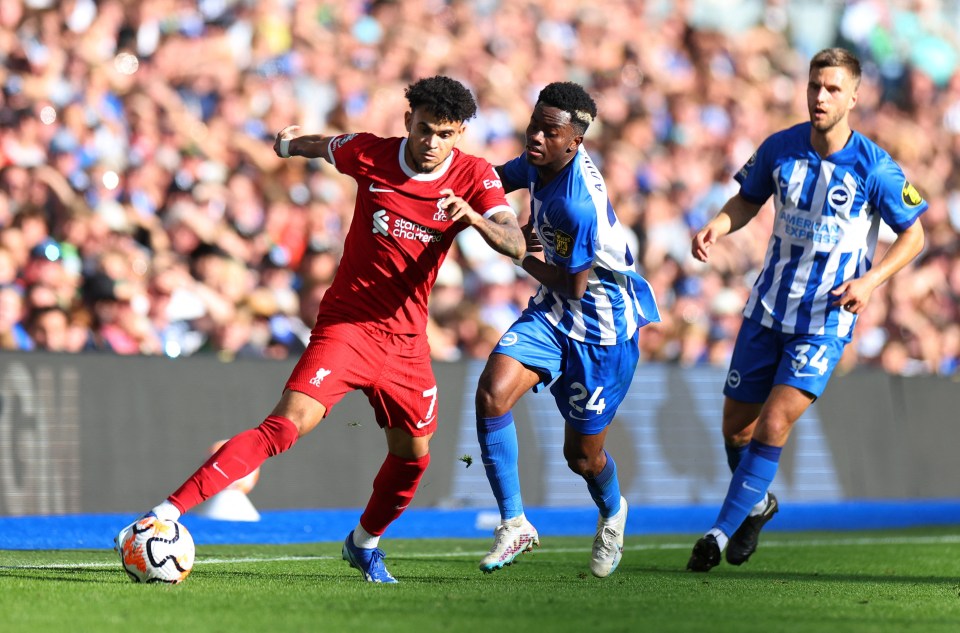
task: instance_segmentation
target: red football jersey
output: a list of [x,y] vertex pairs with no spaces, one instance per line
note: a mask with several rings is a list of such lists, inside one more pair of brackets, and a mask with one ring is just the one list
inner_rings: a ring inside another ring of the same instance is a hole
[[342,259],[332,286],[325,294],[319,307],[318,324],[344,321],[367,322],[394,333],[422,333],[426,329],[428,298],[440,266],[457,234],[469,225],[450,220],[439,206],[440,191],[448,188],[468,202],[474,210],[486,217],[501,211],[513,212],[507,203],[499,176],[489,161],[455,150],[435,173],[423,174],[411,170],[404,161],[405,138],[381,138],[369,133],[339,135],[330,141],[330,158],[338,171],[354,178],[358,184],[353,221],[345,239]]

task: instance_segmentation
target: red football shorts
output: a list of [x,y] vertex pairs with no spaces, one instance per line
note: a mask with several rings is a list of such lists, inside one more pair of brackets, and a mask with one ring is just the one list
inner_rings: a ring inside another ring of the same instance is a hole
[[437,387],[430,360],[429,346],[426,335],[397,335],[364,324],[339,323],[318,325],[313,332],[309,343],[286,384],[286,388],[307,394],[325,406],[328,414],[346,393],[357,389],[365,393],[375,412],[376,420],[381,428],[404,428],[413,436],[426,436],[436,431],[437,413]]

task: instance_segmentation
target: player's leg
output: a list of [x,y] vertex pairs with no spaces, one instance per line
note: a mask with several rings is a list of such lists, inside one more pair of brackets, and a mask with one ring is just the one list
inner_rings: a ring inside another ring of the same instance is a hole
[[[231,484],[252,472],[269,458],[287,450],[303,435],[312,430],[323,417],[325,409],[320,403],[299,392],[286,391],[269,416],[257,427],[241,432],[227,441],[210,457],[175,491],[165,500],[147,512],[162,519],[178,520],[184,514],[203,501],[222,491]],[[116,547],[121,543],[136,521],[121,530],[114,540]]]
[[257,427],[241,432],[229,440],[218,450],[168,498],[169,502],[183,513],[221,491],[235,481],[244,477],[257,468],[269,458],[289,449],[301,437],[315,428],[325,414],[325,407],[311,397],[299,392],[286,390],[268,417]]
[[567,340],[563,375],[550,386],[558,407],[566,422],[565,431],[564,456],[570,469],[585,479],[589,493],[597,506],[599,513],[590,564],[591,572],[598,577],[605,577],[614,572],[621,560],[628,508],[620,488],[615,459],[605,448],[606,435],[618,408],[628,392],[639,357],[639,341],[635,338],[618,345],[600,346]]
[[[748,451],[748,447],[757,423],[762,403],[743,402],[727,397],[724,404],[722,429],[727,460],[731,473],[735,473],[743,457]],[[756,549],[760,531],[763,527],[780,509],[775,495],[768,490],[766,495],[751,509],[747,517],[741,525],[730,537],[725,550],[727,561],[735,565],[739,565],[746,561]]]
[[353,567],[357,568],[368,582],[392,583],[397,581],[382,563],[385,556],[379,546],[380,539],[390,524],[398,518],[411,502],[421,479],[430,461],[428,442],[431,436],[412,437],[402,429],[386,429],[388,453],[373,483],[373,491],[356,527],[345,539],[343,556]]
[[291,447],[295,441],[315,428],[332,407],[361,381],[366,366],[362,359],[357,358],[352,344],[358,337],[355,326],[318,327],[287,381],[283,395],[269,416],[259,427],[242,432],[229,440],[194,473],[167,501],[184,513],[260,466],[266,459]]
[[[749,450],[750,442],[757,424],[762,405],[757,403],[742,402],[729,397],[725,399],[723,417],[723,435],[728,464],[732,474],[736,473],[738,466]],[[757,548],[760,530],[780,509],[775,495],[769,490],[752,508],[743,522],[730,537],[725,549],[727,561],[735,565],[739,565],[746,561]]]
[[526,518],[523,510],[518,465],[519,449],[516,429],[511,410],[521,396],[541,381],[541,377],[514,358],[498,353],[492,353],[479,381],[476,396],[476,414],[478,441],[480,445],[481,459],[501,516],[501,521],[495,530],[495,541],[491,550],[480,562],[481,571],[490,572],[512,563],[518,555],[539,545],[539,535]]
[[511,410],[520,397],[540,381],[540,377],[513,358],[505,355],[494,353],[489,358],[479,380],[475,399],[478,437],[483,464],[503,520],[519,517],[523,510],[517,466],[518,454],[517,432]]
[[[354,388],[352,383],[359,360],[351,360],[349,344],[353,337],[350,332],[338,332],[335,327],[316,330],[307,349],[302,355],[288,380],[283,394],[269,416],[257,427],[241,432],[226,442],[169,497],[147,513],[168,519],[179,519],[181,515],[256,469],[268,458],[289,449],[302,436],[310,432],[345,393]],[[121,542],[128,525],[118,535],[114,542]]]
[[[720,550],[726,549],[728,562],[737,565],[746,562],[757,548],[760,531],[773,517],[780,507],[776,497],[767,491],[777,469],[781,448],[785,445],[795,422],[823,391],[834,369],[842,356],[847,340],[831,336],[766,334],[761,333],[759,339],[777,337],[777,347],[782,350],[773,378],[775,384],[761,411],[749,448],[736,471],[716,525],[695,547],[688,568],[705,571],[714,565]],[[754,504],[744,516],[744,507],[753,500]],[[729,398],[731,388],[728,380],[726,392]],[[757,489],[765,494],[756,494]],[[710,535],[716,543],[710,542]]]
[[753,439],[731,480],[730,486],[714,528],[719,533],[715,534],[722,549],[725,544],[721,539],[727,535],[733,534],[743,522],[755,504],[762,501],[777,472],[781,452],[795,423],[814,400],[810,394],[788,385],[776,385],[762,411]]
[[[723,392],[725,396],[722,429],[728,464],[735,475],[748,453],[749,443],[757,426],[760,412],[772,389],[778,366],[782,359],[782,335],[748,319],[743,321],[736,340]],[[725,533],[720,533],[715,524],[696,544],[687,565],[688,570],[706,571],[720,563],[722,552],[731,536],[738,526]],[[730,503],[730,494],[724,499],[724,505]]]
[[749,443],[753,436],[763,403],[759,402],[745,402],[726,396],[724,403],[722,422],[722,433],[728,466],[731,473],[735,471],[747,449]]
[[387,360],[376,384],[365,391],[375,412],[378,424],[385,430],[388,453],[373,483],[373,490],[358,523],[344,541],[343,557],[370,582],[392,583],[397,582],[383,563],[385,556],[379,545],[380,539],[390,525],[399,517],[412,501],[422,477],[430,462],[429,443],[437,424],[438,394],[425,337],[414,339],[387,336],[380,344]]
[[[789,386],[777,385],[772,393],[761,415],[755,434],[735,471],[719,514],[714,525],[695,545],[687,566],[691,571],[706,571],[719,564],[721,552],[727,547],[732,535],[737,534],[753,508],[763,501],[777,472],[782,448],[794,423],[813,400],[808,394]],[[743,543],[737,543],[734,558],[735,565],[743,563]],[[776,510],[776,501],[773,497],[771,512],[766,520],[770,518]],[[770,444],[763,440],[783,442],[779,444]],[[771,433],[765,433],[767,425],[771,428]]]
[[565,430],[564,455],[571,470],[585,479],[589,492],[599,512],[591,555],[590,570],[595,577],[607,577],[615,571],[622,557],[623,545],[628,509],[627,502],[621,493],[616,463],[613,456],[603,448],[608,427],[596,434],[584,435],[568,424]]

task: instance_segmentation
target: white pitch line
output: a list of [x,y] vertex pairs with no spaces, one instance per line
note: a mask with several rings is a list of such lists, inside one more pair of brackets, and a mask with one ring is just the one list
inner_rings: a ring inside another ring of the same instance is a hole
[[[960,535],[944,535],[938,536],[896,537],[873,537],[801,540],[779,540],[775,538],[764,539],[763,548],[792,547],[817,547],[868,546],[888,544],[904,545],[953,544],[960,543]],[[196,559],[195,565],[220,564],[245,564],[249,563],[340,560],[340,556],[315,555],[317,556],[286,556],[223,558],[213,558],[201,557]],[[29,565],[0,565],[0,570],[59,569],[96,569],[116,567],[117,562],[90,561],[92,562]],[[430,558],[437,559],[484,556],[488,551],[464,551],[394,554],[390,555],[392,559],[415,558]],[[624,551],[684,550],[693,546],[689,543],[662,543],[624,546]],[[547,546],[535,550],[539,555],[589,552],[590,548],[555,548]]]
[[[339,557],[329,556],[280,556],[276,557],[254,557],[232,558],[198,558],[194,561],[194,565],[215,564],[241,563],[281,562],[340,559]],[[118,566],[118,562],[98,562],[62,563],[31,565],[0,565],[0,570],[25,569],[73,569],[96,568],[110,568]]]

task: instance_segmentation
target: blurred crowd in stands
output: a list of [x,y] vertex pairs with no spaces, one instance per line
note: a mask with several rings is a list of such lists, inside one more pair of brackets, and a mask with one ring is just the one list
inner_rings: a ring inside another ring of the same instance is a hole
[[[289,358],[302,351],[322,296],[335,272],[354,203],[353,181],[316,161],[278,159],[270,148],[277,130],[295,122],[306,132],[366,131],[403,136],[404,88],[418,78],[442,73],[462,80],[476,95],[480,109],[461,148],[498,164],[522,152],[520,137],[540,87],[557,79],[581,82],[595,96],[601,113],[585,141],[605,176],[617,215],[633,231],[640,267],[656,291],[665,320],[641,333],[644,360],[725,366],[746,297],[767,246],[772,210],[717,246],[708,267],[690,257],[690,237],[737,189],[732,177],[768,133],[806,119],[807,61],[820,43],[798,40],[784,2],[757,2],[757,19],[732,31],[694,20],[695,13],[731,11],[730,2],[609,0],[2,0],[0,18],[0,348],[177,356],[212,353],[227,360],[242,357]],[[960,357],[960,73],[956,71],[955,21],[937,2],[839,2],[818,32],[858,52],[866,67],[853,126],[887,148],[931,205],[923,217],[928,244],[917,262],[875,293],[842,368],[874,366],[896,374],[957,374]],[[533,281],[466,231],[443,267],[431,302],[430,341],[436,360],[483,358],[527,302]],[[528,204],[522,193],[509,196],[522,214]]]

